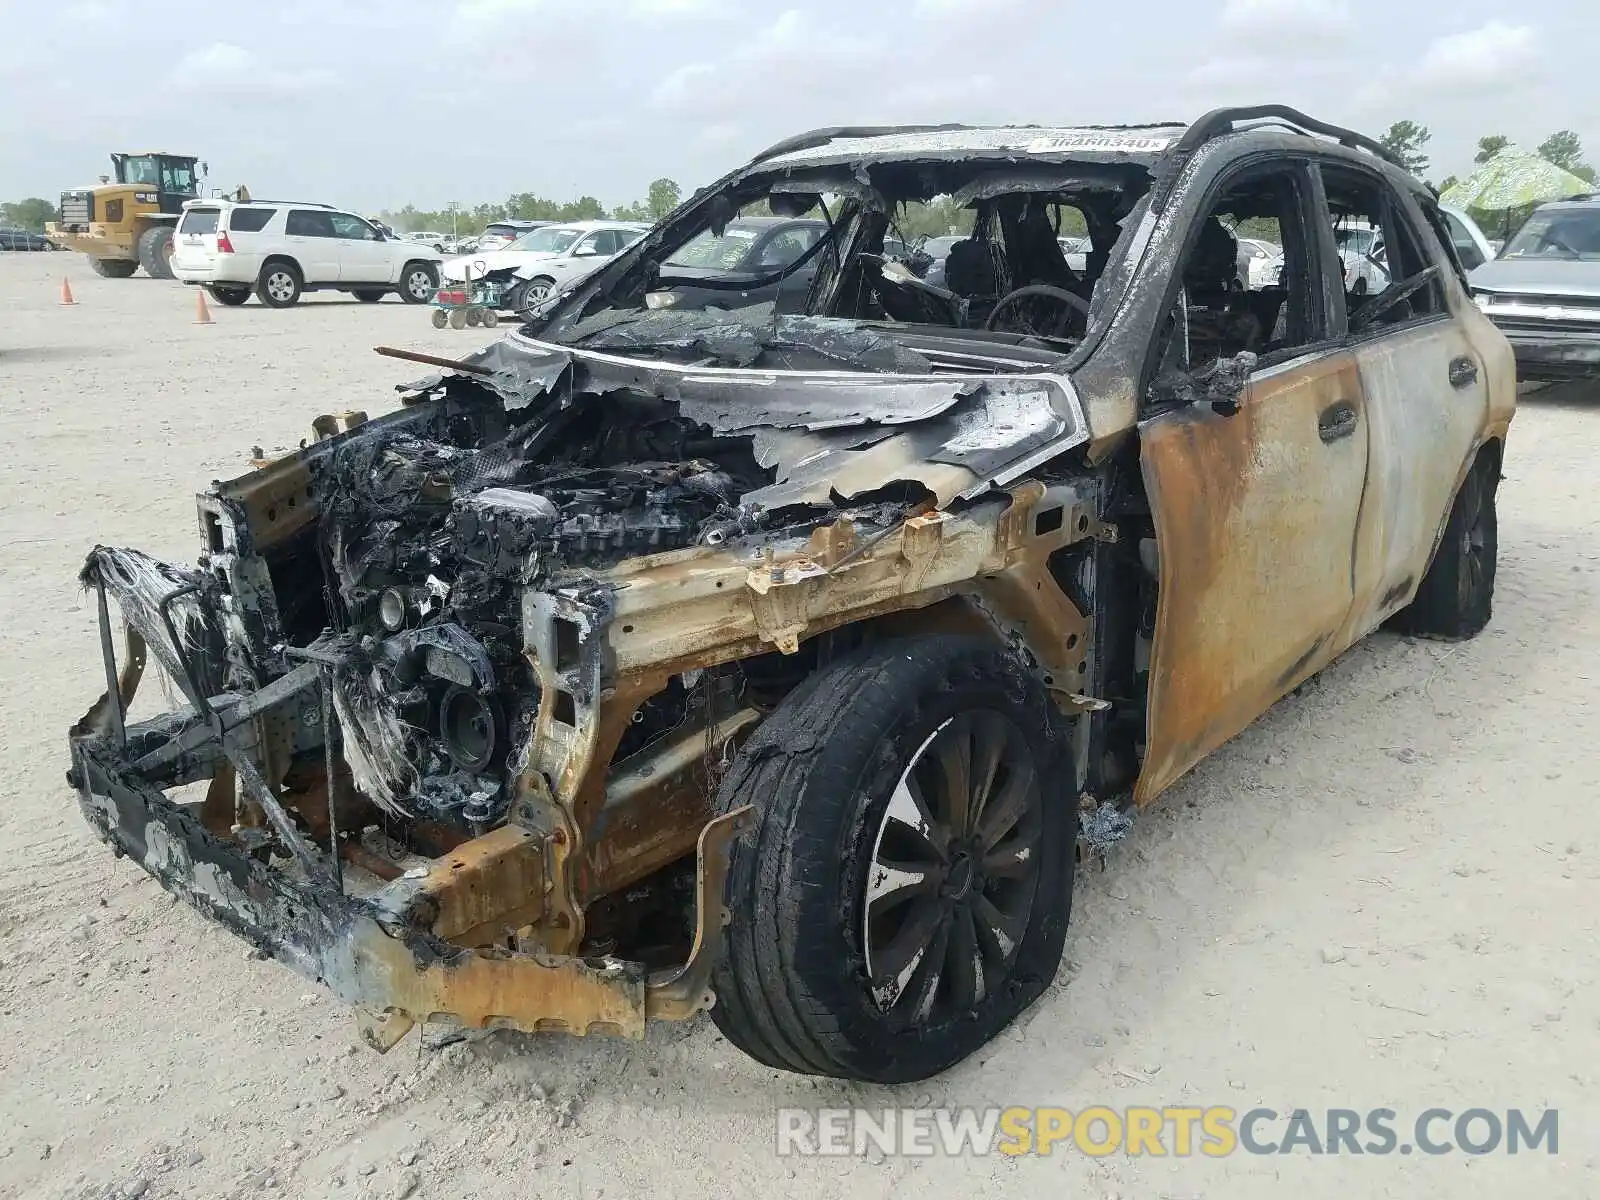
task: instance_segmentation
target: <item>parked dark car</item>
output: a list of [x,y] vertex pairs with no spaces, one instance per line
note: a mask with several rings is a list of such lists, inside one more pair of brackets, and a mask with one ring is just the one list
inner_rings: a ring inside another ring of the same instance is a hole
[[56,248],[41,234],[26,230],[14,228],[0,228],[0,251],[50,251]]
[[815,259],[780,278],[774,278],[812,249],[829,227],[821,219],[742,218],[727,225],[720,235],[709,229],[687,243],[661,266],[661,288],[651,293],[650,306],[657,308],[682,307],[700,309],[710,307],[733,309],[776,300],[779,311],[796,311],[802,309],[816,271]]
[[1480,309],[1505,333],[1515,351],[1519,380],[1549,382],[1600,376],[1600,194],[1540,205],[1506,245],[1498,257],[1477,267],[1469,276],[1474,298]]
[[945,261],[952,247],[968,237],[964,234],[927,239],[922,243],[921,250],[931,261],[923,276],[927,283],[940,287],[945,286]]

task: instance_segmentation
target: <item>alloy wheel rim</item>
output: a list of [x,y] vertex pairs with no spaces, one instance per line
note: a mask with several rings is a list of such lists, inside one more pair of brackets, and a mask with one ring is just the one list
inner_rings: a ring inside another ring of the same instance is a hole
[[899,1025],[925,1024],[968,1011],[999,987],[1024,938],[1035,901],[1043,830],[1042,791],[1026,742],[1016,724],[993,710],[971,710],[949,718],[930,734],[901,775],[876,833],[861,920],[870,995],[875,1008]]
[[278,272],[270,275],[268,279],[268,292],[276,300],[287,300],[293,293],[293,281],[286,273]]
[[1481,490],[1474,495],[1475,505],[1472,519],[1462,534],[1462,546],[1469,588],[1476,589],[1481,585],[1486,573],[1487,535],[1483,494]]
[[409,278],[409,290],[412,296],[418,299],[426,299],[432,290],[431,281],[426,273],[421,271],[414,271]]

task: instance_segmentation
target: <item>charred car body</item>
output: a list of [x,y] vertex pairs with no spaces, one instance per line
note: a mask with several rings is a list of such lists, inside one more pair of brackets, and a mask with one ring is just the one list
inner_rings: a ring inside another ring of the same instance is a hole
[[[408,385],[394,414],[319,422],[321,439],[200,496],[203,554],[193,569],[99,548],[83,575],[99,597],[108,692],[72,732],[72,776],[90,824],[177,895],[358,1007],[369,1042],[385,1049],[418,1020],[630,1035],[708,1007],[727,1037],[763,1062],[792,1070],[887,1081],[926,1077],[972,1052],[1044,991],[1062,954],[1077,846],[1104,849],[1137,810],[1349,645],[1386,620],[1429,635],[1471,636],[1488,620],[1494,575],[1494,493],[1515,390],[1509,347],[1468,298],[1430,198],[1367,139],[1276,108],[1219,111],[1191,125],[1134,129],[840,129],[791,139],[686,203],[635,246],[489,350]],[[804,313],[651,307],[678,248],[754,206],[825,221],[828,232],[783,271],[815,267]],[[952,249],[944,286],[929,285],[880,252],[905,204],[942,194],[974,209],[974,234]],[[1347,295],[1332,229],[1349,212],[1383,227],[1394,281],[1377,296]],[[1285,284],[1239,292],[1227,221],[1277,218],[1286,250]],[[185,705],[134,724],[126,711],[147,653],[178,683]],[[1055,236],[1059,204],[1079,208],[1091,235],[1083,274],[1066,266]],[[129,629],[116,653],[111,600]]]

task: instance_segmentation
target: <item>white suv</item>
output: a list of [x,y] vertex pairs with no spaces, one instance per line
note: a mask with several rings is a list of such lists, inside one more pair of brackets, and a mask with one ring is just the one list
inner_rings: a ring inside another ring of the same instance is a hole
[[361,300],[374,303],[393,291],[409,304],[429,303],[437,291],[440,254],[428,245],[388,237],[365,218],[321,204],[254,200],[247,202],[210,199],[186,202],[174,237],[173,272],[184,283],[203,285],[219,304],[242,305],[253,291],[265,305],[282,308],[296,303],[304,290],[336,290],[351,293]]

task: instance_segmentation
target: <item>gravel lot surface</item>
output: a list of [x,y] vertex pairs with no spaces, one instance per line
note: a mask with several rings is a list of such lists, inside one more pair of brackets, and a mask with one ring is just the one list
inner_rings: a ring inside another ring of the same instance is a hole
[[[74,582],[85,551],[103,541],[188,561],[199,547],[193,494],[210,480],[244,472],[251,447],[293,446],[320,412],[391,407],[394,384],[423,373],[372,354],[377,343],[459,353],[490,335],[431,329],[426,309],[316,295],[291,311],[213,306],[214,325],[194,324],[194,292],[171,282],[98,280],[75,256],[0,254],[0,753],[0,1196],[31,1198],[793,1196],[1251,1197],[1592,1197],[1600,1193],[1600,512],[1600,395],[1530,394],[1513,426],[1500,498],[1500,578],[1494,622],[1478,640],[1456,646],[1375,635],[1280,705],[1147,812],[1107,865],[1081,871],[1066,965],[1046,998],[983,1055],[925,1086],[884,1090],[780,1075],[740,1056],[705,1021],[654,1029],[646,1043],[495,1034],[441,1046],[411,1036],[386,1057],[358,1045],[349,1015],[327,995],[208,924],[90,837],[64,780],[66,730],[103,688],[93,611]],[[1560,1110],[1559,1153],[1358,1156],[1103,1157],[791,1159],[774,1154],[779,1106],[1210,1105],[1398,1110],[1402,1138],[1425,1108]],[[78,305],[57,304],[61,272],[69,274]]]

